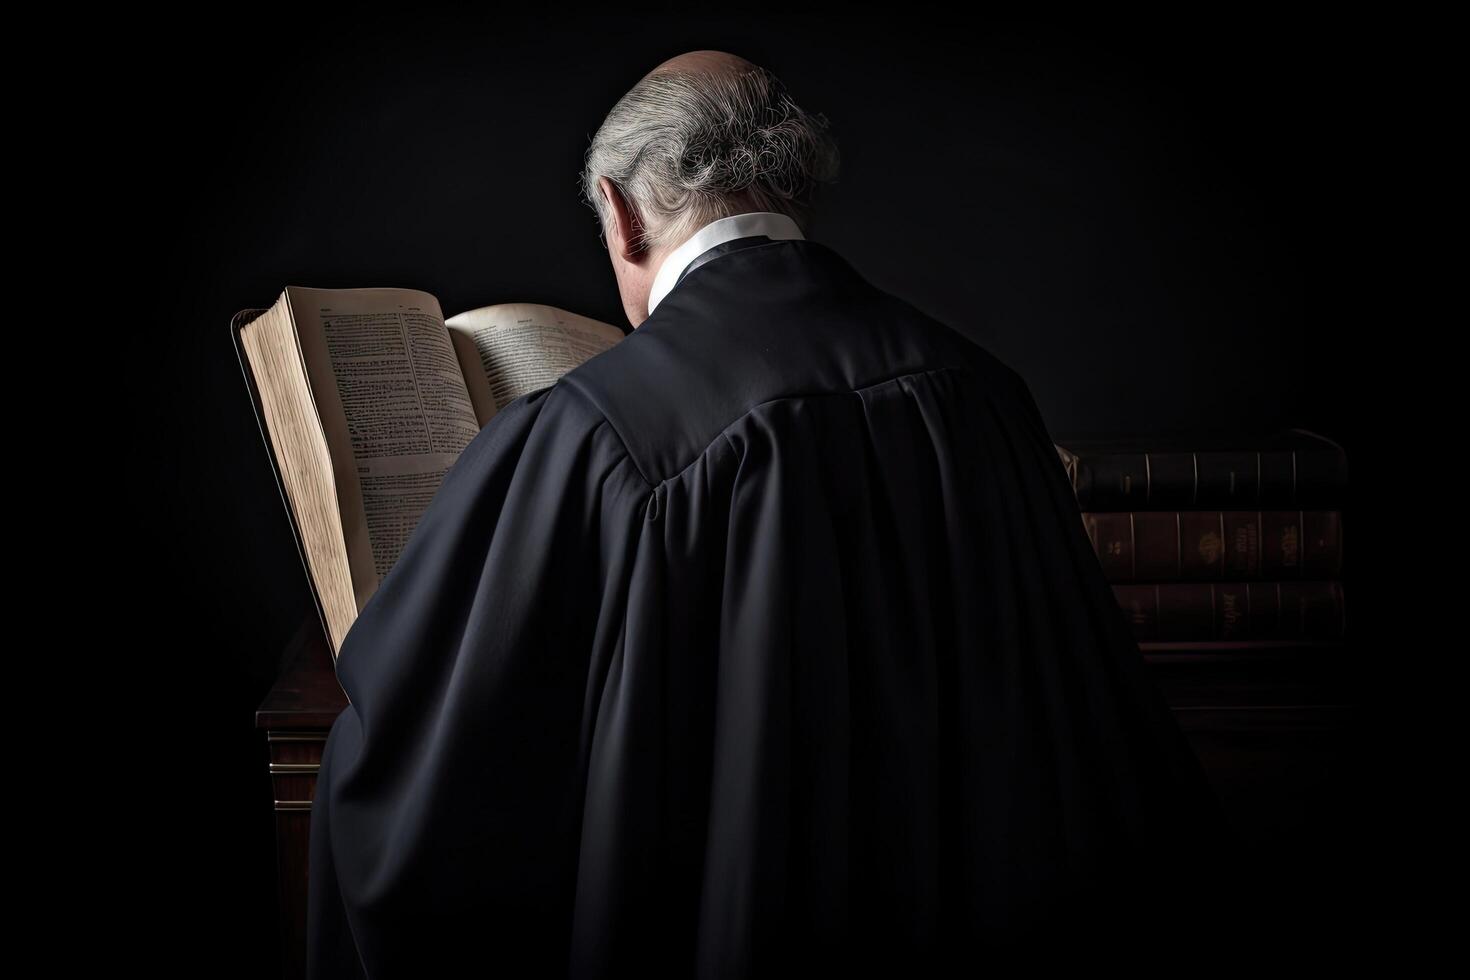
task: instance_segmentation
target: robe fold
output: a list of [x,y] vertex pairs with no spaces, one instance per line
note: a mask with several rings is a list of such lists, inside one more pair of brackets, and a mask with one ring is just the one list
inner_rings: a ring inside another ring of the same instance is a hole
[[1140,653],[1091,547],[1064,470],[1026,382],[990,352],[868,281],[826,244],[787,239],[732,249],[691,270],[649,319],[616,346],[503,408],[462,453],[341,647],[336,672],[350,703],[328,733],[309,829],[308,968],[312,978],[498,975],[750,977],[886,965],[915,971],[986,951],[1114,942],[1135,949],[1184,932],[1233,844],[1217,799]]

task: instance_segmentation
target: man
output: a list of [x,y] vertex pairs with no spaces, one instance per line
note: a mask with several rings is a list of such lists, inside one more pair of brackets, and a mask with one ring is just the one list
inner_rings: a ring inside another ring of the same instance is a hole
[[309,959],[312,976],[774,976],[802,970],[887,966],[918,975],[957,955],[988,966],[997,950],[1043,953],[1121,938],[1135,951],[1170,937],[1188,916],[1170,917],[1225,830],[1204,776],[1147,671],[1085,535],[1067,477],[1024,379],[972,341],[866,281],[835,250],[804,235],[816,186],[835,177],[836,152],[823,119],[803,113],[771,74],[724,52],[698,51],[665,61],[618,102],[590,144],[584,175],[633,332],[618,345],[501,410],[450,471],[403,553],[345,639],[336,669],[351,704],[330,730],[318,778],[310,840]]

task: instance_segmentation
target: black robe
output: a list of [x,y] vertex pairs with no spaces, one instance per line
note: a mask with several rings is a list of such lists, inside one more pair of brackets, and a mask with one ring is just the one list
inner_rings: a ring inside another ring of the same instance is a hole
[[1007,948],[1042,954],[1114,940],[1133,950],[1151,948],[1192,922],[1228,829],[1202,770],[1151,676],[1094,555],[1061,463],[1025,381],[990,352],[862,278],[836,251],[814,240],[744,242],[693,268],[641,326],[616,346],[499,411],[452,467],[401,555],[344,640],[336,672],[351,703],[330,730],[319,771],[310,831],[309,962],[310,976],[772,976],[794,969],[923,965]]

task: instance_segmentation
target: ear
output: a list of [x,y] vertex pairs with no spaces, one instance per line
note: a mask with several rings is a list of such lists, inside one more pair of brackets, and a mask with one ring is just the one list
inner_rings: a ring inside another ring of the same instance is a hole
[[619,188],[605,176],[598,179],[599,188],[608,205],[612,221],[607,231],[609,249],[616,249],[626,260],[635,261],[646,251],[643,226],[636,212],[626,199]]

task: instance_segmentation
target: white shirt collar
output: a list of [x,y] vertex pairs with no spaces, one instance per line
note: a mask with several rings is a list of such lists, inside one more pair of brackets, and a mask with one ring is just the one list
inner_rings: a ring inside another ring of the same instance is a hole
[[648,300],[648,310],[650,314],[659,302],[673,289],[685,267],[697,257],[710,248],[725,241],[755,235],[766,235],[774,240],[805,239],[799,226],[791,217],[777,212],[760,211],[737,214],[717,219],[706,224],[662,260],[652,284]]

